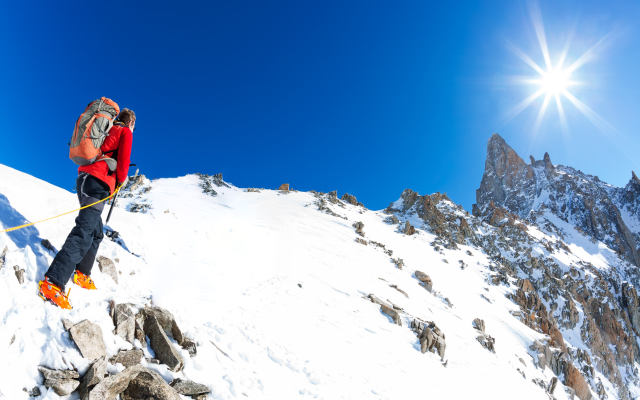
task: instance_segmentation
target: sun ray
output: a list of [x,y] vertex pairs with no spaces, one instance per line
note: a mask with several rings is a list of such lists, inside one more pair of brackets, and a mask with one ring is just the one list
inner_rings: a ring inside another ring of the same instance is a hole
[[560,93],[555,93],[555,98],[560,120],[563,136],[564,136],[566,140],[570,135],[569,127],[560,96]]
[[507,42],[507,45],[509,49],[526,63],[530,66],[537,72],[542,75],[545,73],[543,69],[536,63],[525,53],[517,47],[509,42]]
[[551,97],[552,96],[550,92],[547,92],[545,98],[537,116],[536,120],[532,129],[532,133],[535,137],[537,134],[539,130],[547,108]]
[[589,107],[574,96],[569,92],[563,89],[562,94],[570,100],[582,114],[586,116],[602,133],[609,134],[613,134],[615,131],[613,127],[609,124],[598,114]]
[[506,124],[518,115],[544,93],[544,89],[540,87],[540,89],[514,107],[507,115],[505,122]]
[[607,41],[611,34],[611,32],[602,38],[590,48],[581,56],[574,62],[568,67],[566,69],[567,72],[572,73],[594,57],[596,50],[605,45]]
[[552,68],[552,66],[543,23],[540,8],[538,3],[534,1],[529,1],[529,9],[532,21],[536,35],[548,70]]

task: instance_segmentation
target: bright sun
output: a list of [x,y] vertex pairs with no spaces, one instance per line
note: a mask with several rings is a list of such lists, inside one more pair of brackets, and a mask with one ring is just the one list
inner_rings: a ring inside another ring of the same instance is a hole
[[561,93],[565,90],[567,86],[571,84],[570,79],[569,81],[570,74],[568,71],[564,71],[559,69],[553,70],[553,69],[546,72],[539,81],[541,88],[544,89],[545,93],[551,94],[553,95]]
[[532,128],[534,135],[538,131],[550,102],[555,100],[563,132],[568,134],[568,124],[563,105],[562,99],[565,98],[587,117],[592,122],[602,130],[610,128],[602,118],[585,104],[570,93],[570,86],[580,85],[584,84],[571,80],[572,74],[578,69],[593,58],[597,49],[603,46],[609,34],[607,34],[571,64],[565,65],[569,48],[569,40],[565,45],[557,60],[552,61],[547,42],[539,6],[535,0],[531,0],[528,5],[533,25],[544,61],[543,67],[536,63],[532,58],[517,47],[508,43],[509,48],[538,74],[533,77],[517,77],[513,81],[518,84],[530,85],[536,87],[535,92],[516,105],[507,115],[507,121],[513,118],[540,98],[544,99]]

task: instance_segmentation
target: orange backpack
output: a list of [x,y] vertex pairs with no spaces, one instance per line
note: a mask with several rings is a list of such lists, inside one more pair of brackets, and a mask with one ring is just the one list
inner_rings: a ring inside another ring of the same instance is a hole
[[115,161],[103,155],[101,151],[101,147],[111,128],[115,119],[120,111],[119,106],[115,102],[107,98],[103,97],[90,103],[78,119],[70,143],[70,159],[76,164],[82,166],[88,165],[98,161],[106,161],[111,170],[115,170],[115,164],[108,161]]

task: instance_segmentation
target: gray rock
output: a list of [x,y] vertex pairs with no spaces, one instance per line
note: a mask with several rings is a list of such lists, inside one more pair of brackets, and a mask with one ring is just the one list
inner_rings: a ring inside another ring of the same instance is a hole
[[143,399],[166,400],[180,400],[181,398],[175,389],[168,385],[160,375],[153,371],[147,369],[141,372],[131,380],[127,388],[121,395],[122,400],[139,400]]
[[52,388],[57,395],[62,396],[66,396],[70,394],[79,386],[80,382],[76,380],[72,379],[46,379],[44,382],[44,386],[48,388]]
[[[183,342],[184,338],[181,331],[178,326],[172,313],[159,307],[152,306],[142,309],[141,311],[145,318],[151,316],[155,317],[167,336],[175,340],[180,344]],[[146,333],[146,327],[145,330]]]
[[94,324],[88,320],[85,320],[73,326],[69,331],[72,339],[76,344],[84,358],[91,360],[95,360],[106,355],[106,349],[103,338],[103,334],[100,326]]
[[193,381],[178,379],[176,379],[170,383],[170,386],[174,388],[179,394],[192,397],[197,395],[201,395],[210,393],[211,391],[207,386],[193,382]]
[[395,225],[399,224],[400,221],[399,220],[395,215],[392,215],[385,218],[384,222],[391,225]]
[[400,317],[396,310],[384,304],[383,304],[379,307],[381,307],[381,312],[387,315],[393,319],[394,323],[400,326],[402,326],[401,318]]
[[473,320],[473,324],[474,328],[481,332],[485,332],[485,324],[484,320],[480,319],[481,318],[476,318]]
[[113,279],[116,284],[118,284],[118,274],[114,262],[110,259],[106,257],[102,256],[98,256],[97,260],[98,262],[100,271],[104,274],[108,275]]
[[[123,392],[129,387],[130,383],[142,373],[150,375],[152,380],[160,386],[165,385],[172,390],[164,380],[156,373],[140,365],[127,368],[119,373],[108,377],[99,382],[90,392],[87,400],[114,400],[117,396]],[[153,399],[158,399],[158,397],[149,396],[141,398],[146,400],[150,398]],[[179,396],[174,392],[176,397],[169,397],[170,400],[178,400]],[[141,397],[129,397],[129,399],[138,399]]]
[[19,268],[18,266],[14,266],[15,274],[18,281],[21,286],[24,282],[24,278],[25,270],[23,269],[17,269]]
[[30,397],[37,397],[41,396],[41,392],[39,387],[38,386],[34,386],[30,391],[28,391],[25,389],[22,390],[27,391]]
[[126,303],[124,304],[117,304],[115,307],[115,311],[114,324],[116,328],[114,333],[129,343],[133,343],[135,338],[135,322],[134,305]]
[[115,364],[119,363],[126,367],[129,367],[140,364],[143,357],[143,350],[134,350],[122,351],[122,350],[116,355],[109,359],[110,364]]
[[73,370],[55,370],[47,368],[48,367],[38,366],[38,370],[42,373],[45,379],[55,380],[70,379],[78,379],[79,375],[77,371]]
[[345,193],[340,199],[354,206],[361,205],[361,203],[358,203],[356,197],[347,193]]
[[433,285],[430,276],[423,272],[416,270],[415,273],[416,278],[420,281],[421,281],[421,285],[426,288],[429,292],[432,292],[432,287]]
[[553,394],[556,388],[558,382],[558,378],[557,377],[553,377],[550,382],[548,389],[548,393]]
[[154,315],[148,315],[144,324],[144,331],[149,338],[151,347],[155,353],[155,357],[168,366],[171,371],[176,372],[180,371],[185,366],[182,358],[178,352],[173,346],[157,319]]
[[147,346],[146,335],[144,332],[144,319],[138,320],[140,319],[136,318],[135,323],[135,339],[139,340],[142,346],[145,347]]
[[416,232],[415,228],[408,222],[410,221],[406,221],[403,233],[410,236],[411,235],[415,234]]
[[64,328],[67,331],[69,331],[75,324],[71,321],[69,319],[63,318],[62,321]]
[[194,357],[197,353],[197,346],[195,342],[187,338],[184,338],[183,343],[182,341],[181,347],[189,352],[190,357]]
[[358,234],[363,237],[365,236],[363,229],[364,228],[364,224],[361,222],[356,222],[352,225],[355,229],[357,234]]
[[101,357],[93,363],[87,372],[83,377],[80,382],[78,389],[79,394],[81,400],[85,400],[89,395],[89,393],[93,388],[97,384],[104,379],[104,377],[107,373],[107,364],[106,357]]

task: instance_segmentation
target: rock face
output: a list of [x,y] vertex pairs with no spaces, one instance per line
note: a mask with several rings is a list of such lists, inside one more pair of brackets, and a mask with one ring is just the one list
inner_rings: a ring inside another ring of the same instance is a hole
[[112,278],[117,285],[118,283],[118,274],[114,262],[110,259],[106,257],[102,256],[98,256],[97,259],[99,266],[100,271],[104,274]]
[[103,334],[101,328],[88,320],[84,320],[71,328],[69,332],[72,339],[78,347],[83,357],[90,360],[95,360],[106,355],[106,349],[103,338]]
[[169,339],[155,315],[150,314],[145,318],[144,331],[149,338],[151,347],[155,353],[155,357],[162,363],[167,365],[171,371],[176,372],[182,370],[184,363],[182,358]]
[[622,282],[622,293],[623,305],[626,309],[631,324],[633,328],[635,334],[640,337],[640,309],[639,311],[640,304],[637,293],[635,288],[627,282]]

